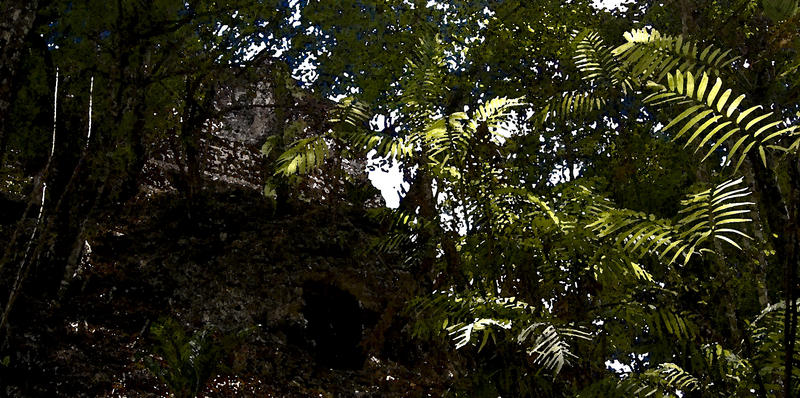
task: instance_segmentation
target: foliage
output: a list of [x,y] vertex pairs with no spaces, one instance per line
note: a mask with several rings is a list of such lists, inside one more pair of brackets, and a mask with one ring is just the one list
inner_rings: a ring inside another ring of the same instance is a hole
[[731,97],[731,88],[722,92],[722,80],[718,77],[713,87],[709,87],[709,76],[703,72],[695,91],[695,79],[691,72],[684,74],[679,70],[673,75],[668,73],[669,88],[663,87],[658,92],[647,97],[644,101],[656,105],[663,105],[671,102],[692,103],[692,105],[671,120],[664,130],[678,125],[688,119],[683,126],[674,136],[675,140],[688,135],[684,149],[697,139],[695,153],[708,143],[711,147],[702,160],[705,160],[728,139],[736,141],[726,155],[728,164],[735,162],[735,169],[739,168],[750,150],[757,150],[761,160],[766,167],[767,160],[765,148],[785,149],[767,143],[771,140],[778,140],[784,136],[791,136],[797,126],[792,126],[782,129],[778,127],[785,122],[769,120],[774,112],[764,113],[756,112],[763,106],[757,105],[739,111],[739,106],[745,97],[744,93],[728,102]]
[[597,221],[587,226],[601,238],[616,237],[614,244],[632,256],[639,257],[652,253],[658,255],[661,260],[669,264],[680,257],[684,257],[684,264],[688,263],[693,254],[711,250],[697,247],[708,239],[719,239],[728,243],[741,250],[740,246],[732,239],[749,238],[746,234],[734,228],[729,228],[734,224],[744,223],[752,220],[741,216],[751,211],[745,207],[754,204],[750,202],[733,201],[748,196],[747,188],[733,188],[742,182],[742,178],[724,182],[710,189],[689,196],[681,202],[682,208],[679,212],[680,217],[673,226],[671,221],[657,220],[652,215],[610,208],[601,202],[593,206],[589,211],[596,214]]
[[194,397],[201,393],[210,379],[219,371],[227,370],[223,362],[230,351],[240,344],[247,331],[221,336],[213,328],[207,327],[190,334],[175,320],[171,318],[163,318],[151,326],[150,334],[154,344],[151,355],[143,357],[144,364],[168,389],[175,397]]
[[[795,226],[797,213],[781,205],[792,202],[797,137],[795,119],[779,105],[758,105],[758,98],[733,93],[754,90],[746,70],[753,61],[707,39],[637,27],[623,34],[624,43],[616,47],[605,44],[607,38],[596,24],[573,35],[572,52],[546,62],[544,47],[558,35],[542,35],[543,45],[514,55],[514,62],[537,64],[537,75],[565,86],[542,95],[546,84],[516,90],[487,85],[484,90],[462,90],[464,74],[475,81],[470,64],[486,61],[471,50],[491,51],[503,45],[493,36],[481,45],[469,46],[470,18],[466,18],[456,39],[465,63],[447,64],[453,52],[447,41],[418,29],[418,47],[390,88],[396,99],[375,96],[368,90],[343,104],[360,103],[357,123],[350,123],[344,136],[335,126],[331,132],[347,147],[399,162],[415,171],[396,217],[407,222],[389,222],[390,233],[380,247],[386,250],[410,250],[406,263],[417,263],[418,272],[432,273],[432,292],[409,303],[408,311],[418,319],[412,328],[416,338],[450,337],[458,350],[476,343],[479,354],[492,342],[499,356],[518,343],[529,358],[528,373],[516,374],[522,386],[525,374],[549,373],[564,395],[603,396],[613,389],[619,396],[667,396],[677,391],[727,395],[753,390],[764,396],[779,395],[793,381],[781,375],[786,331],[793,321],[777,321],[768,332],[741,326],[760,317],[747,301],[764,294],[739,276],[742,265],[776,260],[754,255],[753,247],[784,247],[788,270],[797,267],[793,241],[778,240],[755,242],[750,237],[784,229],[775,214]],[[659,186],[660,180],[640,180],[621,188],[637,167],[663,177],[667,168],[688,176],[682,186]],[[659,209],[641,200],[635,209],[618,205],[651,188],[655,202],[669,190],[680,189],[685,197]],[[622,379],[607,370],[604,357],[647,356]],[[495,30],[510,32],[535,31],[530,26],[497,9]],[[395,108],[399,113],[389,133],[369,128],[369,110],[386,115]],[[763,367],[756,354],[771,332],[776,365]],[[795,11],[777,12],[785,5],[764,1],[764,12],[775,20],[787,18]],[[624,148],[638,141],[659,150],[641,156]],[[608,158],[629,158],[627,167],[603,171]],[[510,69],[496,72],[494,80],[521,78]],[[598,350],[580,350],[583,339],[589,339]],[[561,69],[553,74],[541,70],[549,62]],[[457,7],[441,11],[452,18],[461,10]],[[723,316],[710,313],[714,305],[724,307]],[[781,289],[785,298],[793,297],[792,286]],[[574,374],[595,375],[588,384]],[[739,297],[728,282],[746,290]],[[570,58],[577,73],[567,72]],[[763,197],[771,189],[779,196]],[[513,388],[505,394],[523,394]]]
[[763,0],[764,13],[771,19],[775,21],[780,21],[791,17],[797,14],[799,6],[797,0]]
[[[383,230],[365,254],[394,260],[391,272],[412,276],[419,296],[407,304],[409,338],[425,341],[447,339],[455,348],[441,362],[457,364],[449,392],[509,396],[669,396],[682,392],[699,396],[794,396],[798,394],[797,269],[800,258],[800,89],[800,35],[796,0],[630,1],[624,10],[600,11],[589,0],[520,2],[456,0],[320,1],[160,1],[52,2],[39,7],[25,40],[30,49],[16,66],[20,83],[2,128],[0,169],[14,171],[13,193],[28,192],[28,203],[45,203],[46,224],[26,242],[33,255],[19,249],[28,229],[23,215],[0,265],[11,281],[24,281],[32,268],[30,286],[50,286],[33,301],[50,302],[79,244],[137,194],[146,157],[165,141],[181,163],[175,184],[191,204],[202,187],[196,155],[208,129],[239,109],[269,109],[273,118],[261,152],[271,165],[263,192],[279,211],[295,199],[370,213]],[[166,366],[150,366],[177,394],[196,393],[221,354],[205,331],[189,335],[168,320],[152,329]],[[374,209],[363,177],[364,162],[400,168],[399,208]],[[58,69],[64,77],[63,114],[55,128],[61,138],[54,167],[44,166],[50,130],[50,78]],[[94,80],[95,133],[88,139],[87,83]],[[40,198],[26,181],[51,186],[52,199]],[[394,307],[382,314],[381,327],[394,327]],[[22,282],[12,283],[9,297],[16,297]],[[265,102],[258,88],[268,87],[272,95]],[[234,96],[237,84],[251,88]]]

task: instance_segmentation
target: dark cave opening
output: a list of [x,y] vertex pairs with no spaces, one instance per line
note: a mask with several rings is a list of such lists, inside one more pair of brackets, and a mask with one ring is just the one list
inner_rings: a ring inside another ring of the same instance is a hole
[[307,321],[306,330],[306,341],[319,365],[334,369],[360,369],[365,359],[365,353],[360,344],[362,339],[364,328],[365,313],[355,296],[331,284],[317,281],[308,281],[303,286],[303,298],[304,302],[303,315]]

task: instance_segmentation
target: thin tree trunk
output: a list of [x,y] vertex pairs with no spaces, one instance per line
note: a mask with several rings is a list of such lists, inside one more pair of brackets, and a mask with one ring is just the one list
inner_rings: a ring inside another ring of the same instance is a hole
[[[751,244],[747,239],[742,242],[745,249],[752,254],[755,259],[753,266],[756,281],[760,307],[763,311],[770,303],[766,275],[769,265],[765,255],[763,246],[766,241],[764,230],[765,226],[761,216],[763,211],[761,207],[757,207],[752,214],[753,226],[753,237],[755,240],[755,244]],[[755,203],[761,204],[765,201],[761,196],[754,177],[753,165],[748,158],[743,165],[742,170],[745,181],[753,193]]]
[[756,154],[752,153],[748,155],[753,168],[755,185],[761,198],[768,199],[762,201],[767,222],[776,254],[776,258],[783,260],[784,278],[784,300],[785,304],[784,321],[784,397],[792,397],[792,375],[797,323],[796,292],[798,240],[797,231],[798,225],[797,202],[800,197],[797,192],[800,181],[800,175],[797,168],[797,159],[792,159],[787,171],[789,192],[782,192],[774,172],[762,165],[761,161]]
[[42,218],[44,212],[47,193],[47,178],[53,158],[55,150],[57,126],[59,73],[57,68],[56,72],[54,92],[53,125],[51,147],[47,162],[43,170],[39,179],[41,188],[41,201],[34,228],[30,238],[26,245],[25,254],[19,267],[3,312],[0,316],[0,333],[4,330],[7,323],[10,312],[22,288],[22,284],[26,277],[31,264],[31,249],[37,234]]
[[786,280],[786,290],[785,294],[786,300],[784,336],[785,352],[784,364],[785,368],[784,381],[784,392],[786,397],[792,396],[792,379],[795,345],[797,334],[797,273],[799,245],[798,227],[800,227],[798,220],[798,202],[800,198],[799,188],[800,180],[800,163],[796,159],[789,167],[788,171],[790,184],[789,185],[788,210],[790,221],[781,233],[786,235],[785,240],[786,247],[784,251],[786,262],[785,268]]

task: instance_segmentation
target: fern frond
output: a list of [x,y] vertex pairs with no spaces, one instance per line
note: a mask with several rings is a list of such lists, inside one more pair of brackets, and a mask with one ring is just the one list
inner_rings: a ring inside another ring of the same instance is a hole
[[624,209],[603,208],[597,205],[591,207],[589,212],[596,215],[596,221],[586,227],[594,231],[599,238],[613,239],[613,244],[624,252],[638,258],[650,253],[656,254],[662,259],[667,259],[669,264],[674,263],[679,257],[683,257],[685,265],[693,255],[713,250],[701,246],[711,239],[719,239],[740,249],[735,240],[741,237],[751,239],[743,232],[734,228],[734,224],[749,222],[750,218],[743,218],[750,210],[745,207],[754,203],[737,201],[749,195],[748,188],[736,188],[744,180],[740,178],[736,180],[730,180],[702,192],[690,195],[681,202],[682,208],[679,212],[680,218],[674,223],[668,220],[662,220],[647,214]]
[[662,363],[657,367],[646,372],[644,376],[667,390],[671,390],[694,391],[699,389],[701,385],[700,381],[695,377],[684,370],[679,366],[673,363]]
[[783,122],[772,118],[773,112],[765,113],[760,112],[761,106],[755,106],[740,110],[740,105],[746,96],[742,95],[734,98],[730,89],[723,91],[723,81],[717,77],[712,85],[710,75],[704,73],[696,80],[694,74],[677,72],[673,74],[668,74],[668,86],[655,85],[659,90],[645,98],[645,102],[656,106],[676,102],[689,105],[685,110],[664,127],[664,131],[683,125],[672,140],[687,137],[684,149],[693,143],[696,152],[706,145],[710,146],[702,160],[706,159],[724,143],[728,142],[731,146],[727,154],[727,165],[735,164],[735,170],[739,168],[748,153],[756,150],[765,166],[767,161],[766,152],[773,140],[790,136],[796,127],[780,128]]
[[369,105],[365,103],[356,100],[351,97],[347,97],[338,102],[328,118],[328,121],[334,124],[343,123],[355,127],[364,128],[372,117]]
[[621,379],[616,375],[611,375],[594,383],[580,391],[576,396],[578,398],[613,398],[650,397],[657,393],[658,389],[643,382],[636,377],[629,377]]
[[538,114],[536,124],[540,126],[549,120],[554,120],[562,122],[568,120],[585,118],[604,107],[608,102],[607,96],[596,92],[583,92],[573,91],[564,93],[561,97],[556,97],[550,100]]
[[622,286],[625,280],[634,280],[638,282],[654,283],[653,276],[642,266],[621,253],[618,256],[615,252],[615,255],[603,255],[593,261],[589,268],[593,273],[595,279],[599,281],[603,280],[609,282],[607,286]]
[[574,57],[576,66],[582,74],[583,79],[588,81],[593,85],[597,86],[610,85],[614,87],[621,87],[623,92],[632,88],[632,82],[628,77],[621,69],[619,61],[609,46],[605,45],[603,39],[597,32],[591,31],[586,31],[577,36],[576,53]]
[[497,134],[497,128],[511,116],[511,109],[524,105],[523,98],[503,98],[494,98],[480,105],[470,118],[463,112],[458,112],[435,120],[409,137],[409,143],[413,145],[419,142],[426,147],[428,157],[436,164],[443,168],[452,159],[463,159],[474,143],[480,125],[485,126],[490,133]]
[[569,345],[564,338],[569,337],[587,340],[591,340],[591,334],[578,328],[572,327],[566,327],[556,328],[554,325],[546,323],[534,323],[523,329],[518,336],[517,341],[521,344],[531,339],[533,340],[530,346],[527,350],[528,355],[535,356],[534,363],[538,364],[547,369],[551,370],[554,374],[558,374],[564,365],[570,365],[570,359],[578,357],[570,351]]
[[436,112],[436,104],[441,104],[448,91],[448,85],[443,82],[446,74],[445,51],[440,36],[438,35],[421,37],[414,49],[406,59],[405,66],[405,73],[401,80],[401,88],[400,100],[406,108],[403,113],[408,117],[412,128],[419,128],[412,122],[430,119]]
[[739,57],[729,57],[730,50],[723,51],[711,45],[702,48],[697,44],[680,36],[675,37],[661,34],[655,29],[639,29],[624,33],[626,42],[613,50],[612,54],[620,60],[638,81],[643,82],[650,80],[661,82],[667,74],[674,71],[691,72],[698,75],[708,72],[716,76],[720,75],[722,70],[732,64]]
[[316,136],[299,140],[281,154],[277,160],[275,175],[291,176],[297,174],[303,175],[309,173],[318,168],[323,164],[330,151],[328,146],[323,136]]
[[151,336],[155,343],[152,354],[158,355],[158,360],[152,355],[143,358],[144,366],[149,370],[162,382],[166,384],[170,391],[176,396],[197,396],[213,374],[224,367],[221,362],[226,352],[230,352],[250,330],[246,329],[236,333],[217,338],[213,337],[211,328],[205,328],[190,334],[186,333],[181,325],[172,318],[162,318],[150,328]]
[[[460,295],[450,292],[435,294],[431,297],[414,299],[409,306],[409,310],[417,314],[418,319],[433,319],[433,325],[440,325],[454,341],[457,349],[472,343],[478,343],[477,335],[480,335],[479,351],[485,346],[490,338],[496,340],[495,334],[497,330],[514,333],[517,344],[527,345],[526,352],[535,357],[533,362],[557,374],[575,355],[570,350],[568,339],[591,340],[592,334],[581,328],[573,325],[556,326],[548,322],[536,321],[533,308],[526,303],[512,297],[502,298],[486,298],[476,295]],[[426,334],[425,325],[418,322],[412,333],[416,336]]]
[[696,316],[684,311],[680,312],[667,307],[657,307],[651,304],[645,304],[633,302],[626,305],[616,306],[608,313],[615,318],[623,321],[628,325],[636,325],[643,332],[663,338],[693,339],[698,333],[699,328],[694,321]]

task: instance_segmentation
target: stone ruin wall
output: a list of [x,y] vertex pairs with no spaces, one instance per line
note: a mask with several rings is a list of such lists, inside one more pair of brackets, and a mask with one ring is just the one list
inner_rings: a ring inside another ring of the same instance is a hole
[[[199,169],[203,185],[223,184],[229,186],[255,190],[261,192],[271,174],[270,167],[260,148],[268,137],[282,130],[272,108],[276,102],[269,82],[265,79],[258,83],[255,90],[244,88],[246,83],[222,85],[215,103],[215,110],[220,110],[233,107],[237,110],[224,113],[218,120],[207,122],[199,140]],[[178,138],[173,135],[153,142],[146,159],[140,193],[146,196],[177,191],[174,178],[186,172]],[[310,174],[297,190],[308,200],[325,200],[331,196],[344,197],[346,189],[341,178],[324,172]],[[365,159],[339,159],[338,166],[349,175],[349,179],[360,184],[369,184]],[[310,101],[316,105],[301,104],[292,113],[297,117],[319,118],[320,114],[308,115],[302,112],[322,113],[329,104],[321,104],[309,96],[296,102]],[[384,205],[384,200],[376,189],[375,195],[364,204],[368,207],[380,207]]]
[[[248,94],[247,90],[239,88],[221,90],[215,108],[218,110],[239,104],[243,99],[257,106],[227,112],[217,121],[207,121],[199,140],[199,170],[205,183],[219,183],[261,191],[268,174],[266,160],[259,150],[273,128],[275,117],[270,108],[262,106],[272,104],[274,99],[267,83],[261,82],[253,98],[246,98]],[[149,149],[143,172],[142,192],[147,196],[160,193],[177,191],[172,177],[184,172],[185,165],[182,156],[177,137],[167,137],[153,142]]]

